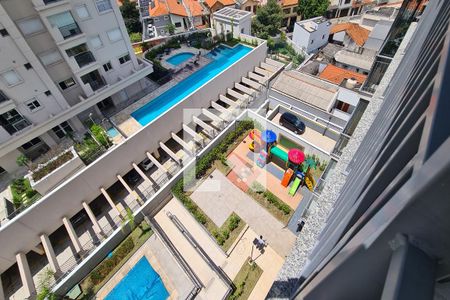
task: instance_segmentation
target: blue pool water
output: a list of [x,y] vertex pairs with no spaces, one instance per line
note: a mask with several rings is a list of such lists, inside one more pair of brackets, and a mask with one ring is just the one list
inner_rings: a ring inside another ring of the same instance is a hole
[[186,53],[180,53],[173,56],[167,59],[166,61],[171,64],[175,66],[179,65],[180,64],[193,57],[195,55],[192,53],[184,52]]
[[116,128],[112,127],[111,128],[107,130],[107,135],[111,137],[112,138],[118,135],[119,135],[119,133]]
[[138,262],[118,284],[114,288],[107,296],[104,300],[160,300],[167,299],[169,295],[158,273],[156,273],[146,258],[142,257]]
[[241,44],[231,49],[227,47],[221,46],[217,48],[213,53],[208,53],[207,57],[212,59],[212,62],[211,62],[176,85],[151,101],[131,114],[131,116],[144,126],[152,121],[200,87],[205,83],[227,68],[253,49]]

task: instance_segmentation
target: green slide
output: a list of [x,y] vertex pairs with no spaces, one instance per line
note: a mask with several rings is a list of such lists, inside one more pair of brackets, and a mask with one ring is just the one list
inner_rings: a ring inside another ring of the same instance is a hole
[[301,181],[297,176],[296,179],[295,179],[291,188],[289,192],[289,195],[294,196],[301,182]]
[[288,154],[286,152],[279,148],[275,146],[274,146],[270,148],[270,150],[271,154],[277,157],[286,162],[287,162],[288,158]]

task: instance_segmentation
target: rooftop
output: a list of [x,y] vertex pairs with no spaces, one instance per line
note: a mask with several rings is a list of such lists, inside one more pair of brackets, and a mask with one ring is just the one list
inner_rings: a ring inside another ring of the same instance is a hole
[[317,26],[323,23],[327,22],[329,26],[332,23],[328,21],[329,20],[323,17],[317,17],[315,18],[314,18],[297,22],[298,25],[302,27],[309,32],[313,32],[317,30]]
[[370,31],[360,26],[360,25],[348,22],[349,23],[345,23],[337,24],[331,27],[331,29],[330,34],[334,34],[343,31],[345,31],[355,43],[359,46],[363,46],[367,39],[368,39]]
[[216,17],[220,17],[228,19],[232,19],[237,21],[247,17],[251,16],[251,12],[246,11],[233,8],[229,7],[225,7],[220,10],[214,13],[213,15]]
[[342,50],[337,52],[334,57],[337,62],[357,67],[358,68],[366,70],[370,70],[376,55],[376,51],[369,49],[365,49],[360,53],[346,50]]
[[212,8],[216,3],[220,3],[224,6],[228,6],[235,5],[235,1],[233,0],[205,0],[206,5],[210,8]]
[[335,66],[331,64],[328,64],[319,76],[319,78],[329,81],[338,85],[340,85],[344,80],[349,79],[354,79],[360,84],[361,84],[366,80],[367,76],[359,73],[348,70],[338,67]]
[[154,4],[149,6],[149,10],[150,16],[155,17],[171,14],[187,17],[191,15],[194,16],[199,16],[203,15],[203,9],[200,3],[196,0],[183,0],[185,4],[180,0],[154,0]]
[[338,87],[334,85],[324,81],[296,71],[286,71],[281,74],[273,85],[272,88],[309,104],[325,111],[327,111],[329,107],[332,103],[338,91]]
[[298,1],[296,0],[282,0],[281,3],[283,7],[294,6],[294,5],[296,6],[298,5]]

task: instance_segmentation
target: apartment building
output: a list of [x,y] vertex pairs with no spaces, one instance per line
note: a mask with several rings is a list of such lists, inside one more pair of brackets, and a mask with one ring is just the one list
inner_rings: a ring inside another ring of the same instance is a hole
[[[411,24],[383,77],[350,141],[324,189],[313,205],[321,208],[311,212],[293,253],[288,259],[279,279],[274,283],[271,297],[281,296],[296,299],[319,299],[328,298],[345,299],[447,299],[449,294],[449,271],[450,225],[448,216],[450,209],[448,201],[450,165],[449,157],[450,145],[448,90],[449,62],[450,2],[441,0],[432,0],[418,22]],[[415,6],[414,1],[405,1],[407,5]]]
[[87,131],[83,122],[90,117],[99,120],[103,119],[102,110],[113,107],[146,88],[147,82],[145,77],[152,72],[152,66],[137,59],[131,46],[125,26],[116,2],[109,0],[83,1],[58,0],[0,0],[0,50],[2,57],[0,67],[0,171],[14,174],[17,168],[16,159],[22,153],[32,160],[60,142],[68,133],[81,134]]

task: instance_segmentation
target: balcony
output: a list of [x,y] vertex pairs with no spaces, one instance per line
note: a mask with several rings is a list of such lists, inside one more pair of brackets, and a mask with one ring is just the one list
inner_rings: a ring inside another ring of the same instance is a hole
[[46,5],[54,3],[61,1],[63,0],[43,0],[44,4]]
[[74,56],[74,58],[80,68],[84,68],[83,67],[92,63],[96,61],[94,56],[93,55],[90,51],[86,51],[86,52],[81,53]]
[[81,34],[82,32],[76,22],[74,22],[74,23],[60,27],[58,28],[63,38],[66,39],[70,38],[77,35]]

